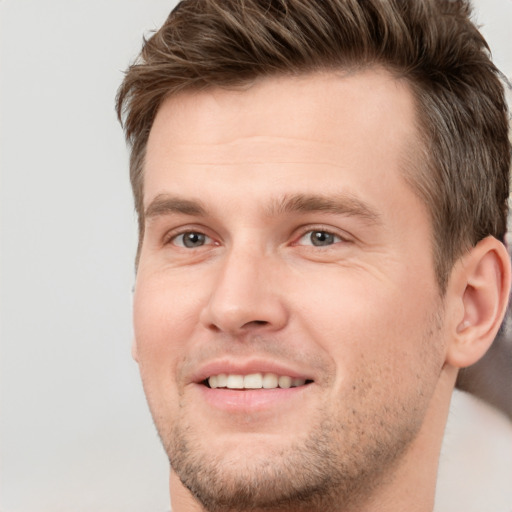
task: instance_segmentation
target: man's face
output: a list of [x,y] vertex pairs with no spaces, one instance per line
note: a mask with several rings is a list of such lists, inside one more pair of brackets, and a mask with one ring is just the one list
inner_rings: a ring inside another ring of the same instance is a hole
[[309,510],[325,507],[322,498],[351,500],[368,493],[397,462],[419,432],[443,365],[442,305],[433,270],[430,223],[426,208],[403,179],[407,158],[417,144],[413,99],[407,87],[382,71],[373,70],[350,75],[320,74],[297,78],[265,79],[244,90],[215,90],[185,94],[166,100],[158,112],[148,143],[145,173],[146,228],[140,256],[134,303],[136,353],[149,406],[176,475],[210,509],[293,504],[298,495]]

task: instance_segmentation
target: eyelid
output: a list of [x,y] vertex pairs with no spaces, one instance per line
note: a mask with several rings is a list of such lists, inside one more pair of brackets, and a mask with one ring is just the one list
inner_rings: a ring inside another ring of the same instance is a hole
[[339,229],[333,228],[332,226],[320,225],[309,225],[303,227],[298,231],[298,235],[294,236],[293,239],[292,245],[299,245],[299,241],[306,235],[311,232],[324,232],[332,235],[341,239],[341,241],[349,243],[353,240],[346,232]]
[[[171,244],[176,238],[187,233],[196,233],[204,235],[208,239],[215,243],[213,244],[218,246],[218,242],[216,239],[204,226],[194,225],[186,225],[177,227],[170,230],[165,233],[162,238],[162,245],[167,245]],[[205,243],[205,245],[212,245],[210,241],[210,243]],[[178,245],[172,244],[177,247],[182,247]]]
[[[213,239],[206,234],[195,231],[186,231],[186,232],[178,234],[172,237],[169,242],[177,247],[184,248],[188,250],[195,249],[206,246],[211,246]],[[187,247],[184,242],[183,237],[188,234],[195,234],[204,236],[204,243],[196,247]],[[183,243],[178,244],[177,242],[181,238]]]

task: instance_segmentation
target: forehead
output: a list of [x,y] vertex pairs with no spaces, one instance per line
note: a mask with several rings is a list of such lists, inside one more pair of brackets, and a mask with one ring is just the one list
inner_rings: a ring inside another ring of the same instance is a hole
[[184,92],[166,99],[158,111],[149,137],[145,165],[145,205],[160,192],[161,181],[178,180],[209,168],[208,179],[227,179],[222,171],[236,167],[239,173],[230,173],[229,178],[244,180],[265,168],[272,171],[268,178],[276,179],[280,172],[292,165],[298,180],[308,176],[317,177],[320,166],[348,169],[353,173],[374,168],[381,173],[394,172],[403,167],[417,141],[414,101],[407,83],[396,79],[383,69],[369,69],[355,73],[329,72],[293,77],[286,76],[262,79],[242,90],[222,89],[218,88],[197,92]]

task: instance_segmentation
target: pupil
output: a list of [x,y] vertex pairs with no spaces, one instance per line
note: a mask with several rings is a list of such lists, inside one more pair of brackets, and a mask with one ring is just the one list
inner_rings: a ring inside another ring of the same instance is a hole
[[331,245],[334,241],[334,235],[331,234],[326,232],[320,231],[316,231],[311,234],[311,238],[312,244],[316,246],[320,246]]
[[198,233],[190,232],[192,233],[186,233],[183,238],[183,242],[185,246],[189,248],[196,247],[203,245],[205,240],[205,235]]

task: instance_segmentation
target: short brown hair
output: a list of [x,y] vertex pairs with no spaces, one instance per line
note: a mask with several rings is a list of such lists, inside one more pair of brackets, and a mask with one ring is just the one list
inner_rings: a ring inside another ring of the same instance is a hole
[[131,147],[130,174],[139,221],[139,251],[144,236],[143,171],[146,145],[155,116],[164,98],[182,91],[245,85],[260,77],[342,69],[359,69],[378,65],[408,82],[416,100],[420,132],[423,136],[422,149],[415,156],[414,170],[405,176],[428,207],[432,218],[434,238],[434,261],[440,287],[443,292],[453,263],[464,251],[489,234],[503,241],[506,227],[509,174],[511,156],[506,103],[499,72],[491,61],[487,44],[471,20],[469,2],[460,0],[181,0],[161,28],[144,45],[138,60],[129,68],[117,96],[117,109]]

